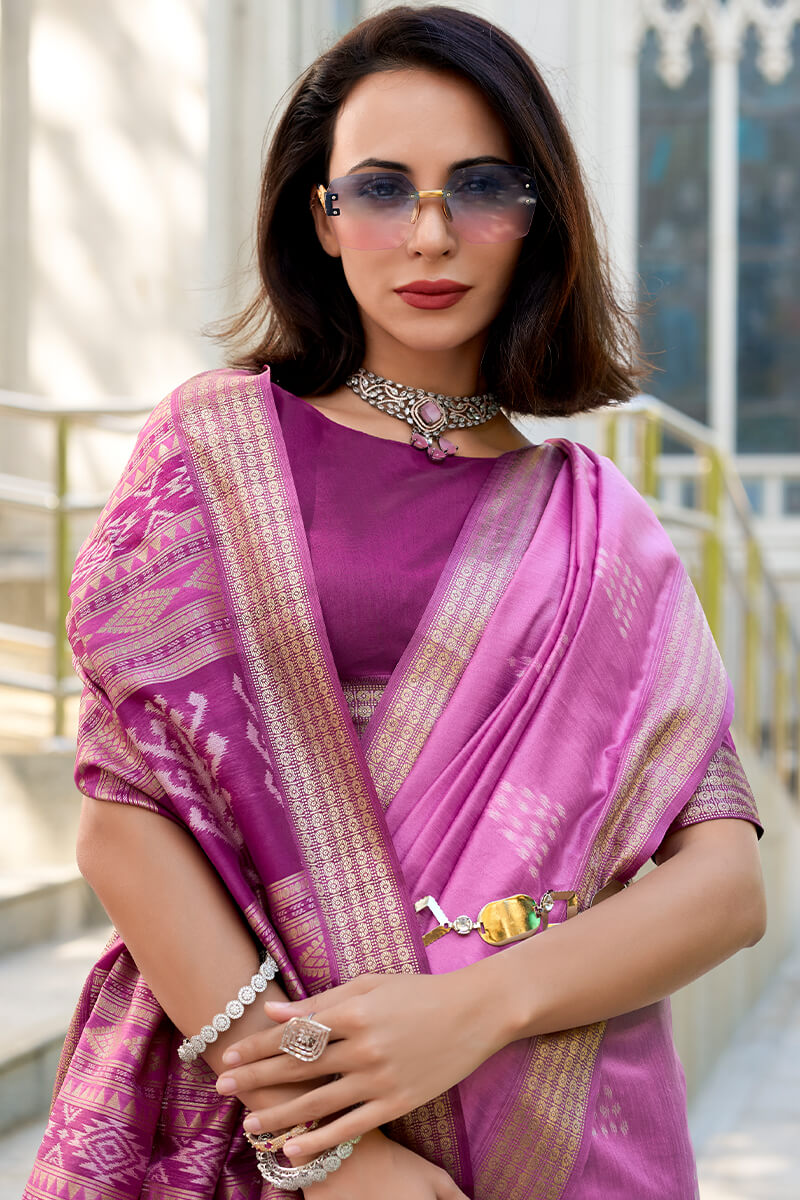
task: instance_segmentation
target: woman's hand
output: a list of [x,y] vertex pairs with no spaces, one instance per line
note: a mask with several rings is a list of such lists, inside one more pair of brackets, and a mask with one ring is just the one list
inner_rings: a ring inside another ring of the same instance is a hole
[[305,1192],[310,1200],[374,1200],[379,1197],[383,1200],[467,1200],[466,1196],[445,1171],[415,1153],[385,1137],[379,1130],[373,1130],[362,1137],[351,1156],[343,1162],[342,1167],[321,1183],[315,1184]]
[[264,1009],[271,1021],[282,1022],[314,1012],[316,1019],[332,1028],[331,1039],[318,1060],[307,1064],[279,1050],[281,1027],[254,1034],[230,1046],[222,1057],[226,1069],[216,1082],[219,1093],[240,1095],[262,1087],[316,1080],[323,1076],[338,1075],[337,1079],[313,1088],[298,1099],[253,1110],[244,1127],[257,1132],[281,1130],[312,1118],[320,1120],[342,1112],[334,1121],[287,1143],[286,1151],[294,1161],[297,1155],[313,1156],[346,1139],[363,1135],[427,1102],[463,1079],[510,1040],[494,1017],[491,997],[478,991],[475,981],[486,977],[464,970],[441,975],[365,975],[301,1002],[282,1004],[265,1001]]

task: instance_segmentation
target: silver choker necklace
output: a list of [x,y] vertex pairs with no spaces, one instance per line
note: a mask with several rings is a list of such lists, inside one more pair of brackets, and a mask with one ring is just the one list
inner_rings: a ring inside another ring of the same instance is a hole
[[501,408],[491,393],[462,397],[450,396],[404,385],[388,380],[365,369],[361,368],[345,380],[345,384],[361,398],[381,411],[408,423],[412,430],[410,442],[415,448],[426,451],[431,460],[440,461],[455,453],[458,447],[442,436],[445,429],[464,428],[480,425],[492,418]]

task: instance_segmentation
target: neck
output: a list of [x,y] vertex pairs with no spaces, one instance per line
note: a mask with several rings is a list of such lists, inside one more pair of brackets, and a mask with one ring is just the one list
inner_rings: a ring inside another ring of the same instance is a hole
[[392,340],[390,344],[383,338],[374,339],[367,336],[366,349],[363,365],[366,369],[391,381],[437,393],[456,396],[471,396],[485,390],[480,375],[480,363],[485,343],[483,337],[446,351],[426,351],[408,347]]

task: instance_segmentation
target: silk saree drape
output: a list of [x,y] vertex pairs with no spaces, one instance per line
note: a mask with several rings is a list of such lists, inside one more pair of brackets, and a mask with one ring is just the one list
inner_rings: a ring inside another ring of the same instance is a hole
[[[156,409],[74,570],[69,632],[84,685],[76,780],[91,797],[143,806],[181,824],[197,839],[260,943],[278,960],[284,987],[294,999],[321,991],[363,972],[447,972],[495,951],[475,935],[422,944],[428,914],[414,912],[414,899],[432,893],[451,916],[514,893],[575,890],[583,908],[610,879],[628,880],[651,855],[712,769],[724,796],[739,788],[743,817],[752,810],[727,733],[732,711],[731,690],[694,593],[673,548],[647,507],[610,464],[565,441],[499,457],[474,504],[421,621],[360,738],[357,734],[332,660],[269,377],[217,370],[188,381]],[[666,1003],[609,1023],[513,1043],[450,1091],[391,1124],[390,1134],[447,1169],[475,1200],[621,1196],[630,1179],[642,1179],[641,1197],[694,1195],[681,1070],[673,1052]],[[181,1035],[166,1018],[119,938],[114,937],[87,982],[64,1049],[50,1122],[24,1197],[256,1199],[280,1194],[262,1185],[241,1132],[241,1106],[216,1094],[210,1069],[176,1058]],[[626,1127],[610,1159],[593,1153],[593,1121],[604,1096]],[[598,1170],[620,1173],[620,1193],[593,1180]]]

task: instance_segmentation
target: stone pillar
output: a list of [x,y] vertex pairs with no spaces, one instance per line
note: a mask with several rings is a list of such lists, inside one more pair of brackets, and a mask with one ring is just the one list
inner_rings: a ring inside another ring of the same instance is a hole
[[29,164],[28,145],[30,120],[28,59],[30,20],[30,6],[26,0],[2,0],[0,7],[0,213],[2,217],[0,224],[0,387],[24,391],[28,385],[29,232]]

